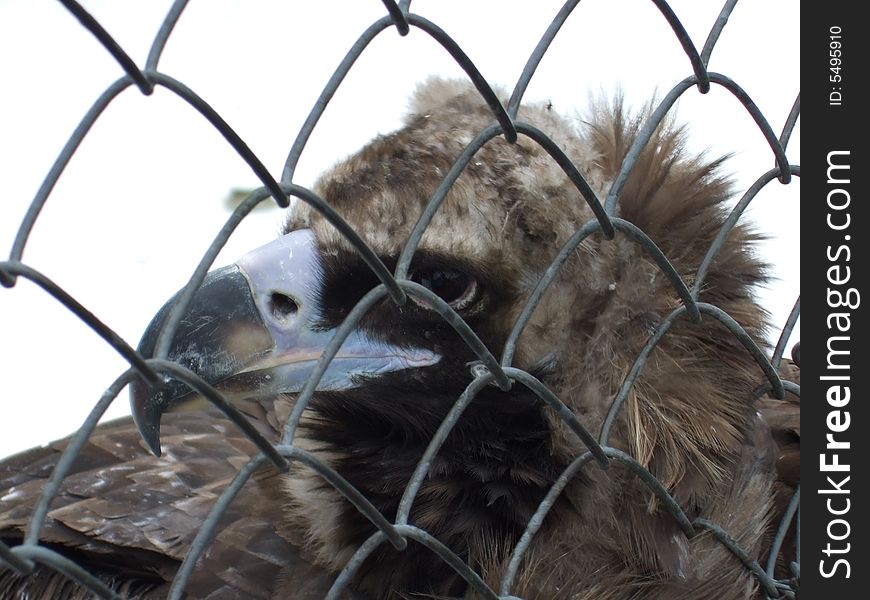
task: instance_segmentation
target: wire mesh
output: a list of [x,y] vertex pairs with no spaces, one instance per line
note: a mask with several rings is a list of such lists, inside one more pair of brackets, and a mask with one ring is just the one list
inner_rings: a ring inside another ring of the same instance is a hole
[[[799,299],[769,360],[740,325],[721,309],[697,300],[707,271],[729,232],[758,192],[775,179],[785,184],[800,173],[799,166],[789,164],[784,150],[799,116],[799,96],[779,136],[746,92],[728,76],[706,70],[706,64],[736,2],[726,2],[700,54],[668,2],[653,0],[685,52],[693,74],[674,86],[653,111],[628,153],[605,199],[598,198],[575,165],[545,133],[517,119],[518,107],[541,59],[580,0],[567,1],[537,44],[505,107],[464,50],[438,25],[410,11],[410,2],[382,1],[387,14],[367,28],[332,75],[292,145],[280,180],[276,180],[245,142],[210,104],[181,82],[158,70],[161,54],[188,2],[176,0],[153,42],[144,68],[140,69],[93,16],[74,0],[59,0],[122,66],[125,75],[106,89],[83,118],[46,177],[19,228],[8,260],[0,263],[0,284],[13,289],[20,277],[30,280],[66,307],[130,363],[130,368],[111,385],[64,451],[42,493],[23,542],[10,547],[0,541],[0,566],[26,575],[39,564],[63,573],[102,598],[120,598],[115,591],[56,549],[42,544],[39,537],[51,506],[74,460],[109,404],[137,376],[156,386],[166,377],[179,378],[214,402],[262,451],[250,459],[216,501],[177,572],[169,597],[180,598],[197,561],[213,541],[220,517],[252,475],[269,463],[283,472],[293,460],[317,472],[378,528],[339,573],[328,598],[338,598],[368,556],[385,542],[400,550],[411,540],[432,549],[432,559],[447,563],[483,598],[509,598],[526,550],[565,485],[592,461],[605,470],[613,460],[627,467],[655,494],[687,538],[709,531],[752,573],[767,598],[794,598],[799,584],[799,561],[794,561],[789,579],[774,579],[775,560],[788,529],[799,527],[799,488],[779,526],[765,567],[715,523],[689,518],[664,485],[631,456],[607,445],[612,425],[653,349],[678,319],[716,319],[726,326],[757,362],[761,375],[757,392],[781,398],[786,390],[799,396],[799,386],[779,379],[778,367],[799,312]],[[108,105],[123,91],[135,85],[144,96],[162,87],[185,101],[213,126],[263,183],[233,213],[206,252],[177,301],[157,343],[154,358],[144,358],[96,316],[22,258],[30,234],[66,165]],[[286,208],[291,196],[307,203],[329,220],[358,252],[380,281],[352,310],[322,354],[317,367],[297,399],[277,446],[268,441],[217,391],[188,370],[164,359],[183,313],[230,235],[256,205],[270,200]],[[493,112],[493,124],[474,139],[444,177],[402,251],[394,274],[340,215],[312,191],[293,182],[296,166],[311,134],[350,69],[374,38],[390,27],[404,37],[413,27],[430,36],[452,56]],[[472,368],[473,379],[432,438],[407,485],[394,522],[384,517],[368,499],[314,454],[294,445],[297,427],[322,375],[345,339],[375,304],[387,297],[400,306],[410,294],[428,304],[463,338],[479,360]],[[519,135],[531,138],[553,157],[594,212],[595,219],[581,226],[554,259],[527,302],[510,335],[500,358],[494,356],[462,318],[438,296],[407,278],[411,259],[434,215],[454,183],[481,147],[500,135],[512,143]],[[442,444],[476,395],[488,385],[527,387],[558,414],[588,449],[567,467],[539,505],[517,545],[498,592],[490,588],[461,558],[424,530],[409,524],[409,516],[419,488]],[[682,304],[663,320],[626,375],[597,440],[560,399],[529,373],[512,366],[516,343],[537,304],[567,258],[588,236],[599,231],[608,239],[626,235],[641,246],[669,279]],[[713,86],[721,86],[737,98],[769,144],[775,167],[762,174],[740,199],[708,252],[690,288],[665,256],[642,230],[614,215],[620,192],[643,148],[681,95],[694,86],[704,94]]]

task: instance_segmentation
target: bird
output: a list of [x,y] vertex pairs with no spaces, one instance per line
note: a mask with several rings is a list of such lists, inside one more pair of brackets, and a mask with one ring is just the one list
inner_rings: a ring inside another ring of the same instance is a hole
[[[428,465],[407,515],[407,523],[437,539],[497,593],[518,542],[547,494],[572,463],[595,447],[563,417],[567,411],[590,432],[600,432],[622,384],[649,340],[684,300],[648,248],[619,229],[611,240],[601,226],[568,253],[518,337],[511,338],[515,323],[561,249],[596,214],[564,169],[538,141],[521,133],[514,142],[496,135],[475,152],[424,229],[405,273],[405,302],[398,302],[334,222],[306,201],[293,201],[278,238],[208,275],[189,303],[169,346],[168,357],[222,391],[265,439],[276,445],[320,354],[358,304],[370,301],[302,410],[292,443],[337,473],[392,523],[417,464],[447,416],[477,378],[485,377]],[[756,398],[766,374],[724,323],[706,315],[697,322],[683,314],[653,348],[610,426],[606,446],[649,472],[688,517],[717,524],[754,560],[765,561],[785,495],[795,486],[800,404],[793,396]],[[85,445],[55,500],[39,538],[130,598],[163,598],[217,496],[259,449],[227,417],[178,380],[156,388],[140,379],[130,386],[134,417],[100,425]],[[745,600],[762,596],[759,580],[718,538],[706,530],[689,538],[659,496],[625,463],[592,459],[566,482],[523,555],[508,595],[529,600],[689,599]],[[286,472],[260,468],[232,502],[184,589],[189,598],[320,598],[377,527],[314,470],[295,460]],[[401,129],[379,136],[323,174],[312,189],[355,231],[388,270],[396,270],[407,242],[430,200],[467,146],[494,121],[492,106],[467,82],[435,78],[418,86]],[[706,254],[726,220],[734,185],[723,169],[726,162],[686,151],[686,129],[668,120],[653,132],[621,189],[613,216],[644,232],[691,288]],[[652,109],[630,110],[618,99],[594,102],[583,118],[559,115],[551,103],[523,103],[515,119],[547,134],[599,198],[605,197]],[[347,597],[372,600],[400,598],[478,598],[477,590],[427,546],[412,539],[403,550],[381,542],[352,574]],[[731,230],[703,277],[696,299],[724,310],[763,349],[771,320],[754,294],[767,280],[768,267],[754,249],[762,234],[741,221]],[[21,542],[36,496],[69,439],[0,462],[0,538],[10,546]],[[0,572],[0,597],[89,597],[84,588],[43,566],[30,575]],[[445,313],[461,319],[494,358],[511,348],[509,381],[505,385]],[[174,305],[172,300],[157,313],[138,351],[149,358]],[[554,393],[566,411],[557,411],[517,374],[521,371]]]

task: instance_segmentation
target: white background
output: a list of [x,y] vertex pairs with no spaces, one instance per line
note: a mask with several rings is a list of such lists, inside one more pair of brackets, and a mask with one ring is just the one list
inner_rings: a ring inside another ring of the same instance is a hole
[[[26,248],[24,261],[50,277],[134,346],[152,315],[188,278],[229,213],[224,202],[232,189],[259,187],[258,180],[211,126],[181,100],[162,88],[146,98],[133,86],[112,103],[82,144],[51,196]],[[360,33],[386,11],[378,0],[323,2],[193,0],[182,17],[159,64],[162,71],[182,81],[210,103],[243,138],[277,179],[295,135],[329,76]],[[119,66],[58,2],[47,0],[0,0],[0,259],[5,259],[27,207],[74,127],[103,90],[123,74]],[[112,349],[50,297],[24,279],[13,289],[0,289],[0,456],[66,435],[78,427],[101,394],[128,366]],[[688,61],[666,22],[649,0],[584,0],[569,19],[532,80],[526,99],[550,100],[561,113],[581,112],[590,97],[623,89],[631,105],[639,106],[692,73]],[[462,76],[444,50],[418,29],[404,39],[389,28],[371,44],[334,98],[303,155],[294,182],[311,186],[316,175],[379,133],[397,128],[414,85],[430,75]],[[709,69],[728,75],[746,90],[779,133],[799,90],[799,3],[785,0],[744,0],[738,4],[712,56]],[[461,45],[489,81],[512,87],[532,49],[562,2],[419,0],[411,9],[437,23]],[[734,154],[727,167],[735,174],[738,196],[775,162],[765,140],[735,98],[717,86],[704,97],[693,88],[678,103],[678,120],[691,124],[690,148],[713,155]],[[799,181],[785,187],[774,181],[756,198],[748,214],[771,239],[761,250],[777,279],[761,300],[781,326],[799,292]],[[82,2],[141,66],[169,3],[165,0],[92,0]],[[216,263],[221,265],[276,236],[282,220],[279,210],[264,210],[246,220]],[[720,1],[682,0],[670,2],[699,49],[720,10]],[[799,126],[788,147],[789,162],[799,165]],[[111,417],[128,411],[125,392],[108,412]]]

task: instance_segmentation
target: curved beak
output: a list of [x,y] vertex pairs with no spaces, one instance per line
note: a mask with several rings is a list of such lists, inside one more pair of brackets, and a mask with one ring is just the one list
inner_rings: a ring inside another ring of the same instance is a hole
[[[324,347],[335,333],[318,326],[320,314],[320,290],[324,277],[315,238],[311,230],[299,230],[286,235],[246,255],[233,265],[210,272],[193,297],[173,337],[167,358],[189,369],[228,397],[250,397],[299,392],[313,371]],[[345,341],[318,384],[317,390],[336,390],[354,388],[361,377],[436,364],[441,357],[426,349],[402,348],[378,341],[357,329]],[[164,412],[202,406],[202,398],[181,381],[171,379],[161,388],[152,388],[142,380],[137,380],[130,387],[132,412],[139,431],[154,453],[160,455],[160,418]],[[160,333],[176,300],[177,294],[154,317],[141,339],[138,350],[146,358],[152,357]]]

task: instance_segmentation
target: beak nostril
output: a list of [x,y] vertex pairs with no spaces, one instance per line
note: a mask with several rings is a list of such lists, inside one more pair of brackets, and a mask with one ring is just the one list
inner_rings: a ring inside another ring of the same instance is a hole
[[268,305],[270,313],[278,320],[283,322],[295,315],[299,311],[299,306],[296,300],[285,294],[278,292],[273,292],[270,297]]

